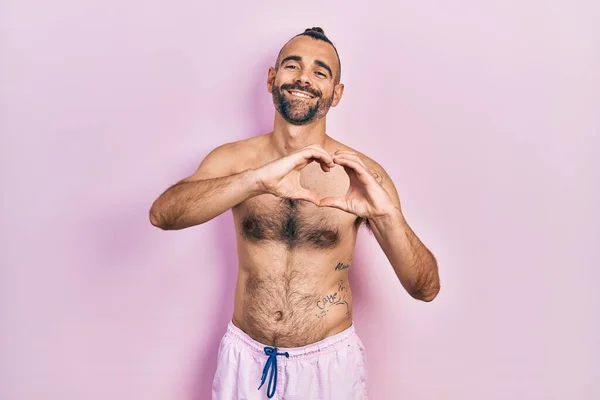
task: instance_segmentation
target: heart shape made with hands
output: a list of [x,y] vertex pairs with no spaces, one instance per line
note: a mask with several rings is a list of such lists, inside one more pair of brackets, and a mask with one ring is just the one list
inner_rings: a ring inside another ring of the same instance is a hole
[[[338,196],[327,196],[320,199],[318,195],[321,190],[311,190],[310,186],[322,187],[323,181],[318,180],[305,188],[310,194],[313,203],[320,207],[332,207],[366,218],[379,212],[378,210],[387,209],[391,204],[391,199],[383,187],[381,175],[372,169],[368,168],[358,154],[350,151],[341,151],[337,150],[332,156],[334,167],[341,166],[350,180],[345,194]],[[327,192],[342,193],[344,190],[341,183],[339,186],[340,189],[336,190],[335,185],[328,184]],[[321,160],[314,160],[321,164],[321,169],[326,173],[331,173],[332,169]]]

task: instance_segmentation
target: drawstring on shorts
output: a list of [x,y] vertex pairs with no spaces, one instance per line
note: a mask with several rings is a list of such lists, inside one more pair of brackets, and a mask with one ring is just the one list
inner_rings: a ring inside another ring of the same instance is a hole
[[265,354],[269,356],[265,365],[263,371],[261,379],[261,383],[258,390],[262,387],[266,380],[267,375],[270,371],[268,386],[267,387],[267,397],[272,398],[275,394],[277,382],[277,356],[282,355],[289,359],[289,353],[287,352],[279,353],[277,348],[273,347],[265,346],[264,349]]

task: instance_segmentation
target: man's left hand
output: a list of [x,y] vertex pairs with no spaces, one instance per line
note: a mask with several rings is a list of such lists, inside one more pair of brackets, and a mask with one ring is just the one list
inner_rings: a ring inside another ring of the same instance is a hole
[[321,199],[319,206],[334,207],[353,214],[363,218],[371,219],[388,215],[398,211],[389,195],[380,183],[381,177],[375,172],[370,170],[356,153],[348,151],[342,151],[338,150],[333,155],[333,160],[335,164],[342,166],[348,175],[350,182],[349,189],[343,197],[329,197]]

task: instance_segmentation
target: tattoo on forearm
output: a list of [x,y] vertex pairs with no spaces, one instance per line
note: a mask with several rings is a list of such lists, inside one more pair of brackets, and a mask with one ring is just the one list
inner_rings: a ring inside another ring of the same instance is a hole
[[351,311],[350,306],[346,300],[344,295],[348,288],[342,279],[338,283],[338,292],[333,292],[325,296],[321,299],[317,301],[316,305],[318,309],[316,316],[319,318],[325,317],[329,312],[332,307],[339,305],[346,306],[346,315],[350,317]]
[[374,177],[377,182],[381,184],[383,183],[383,176],[373,169],[369,169],[369,170]]
[[341,262],[337,264],[335,268],[336,271],[347,269],[350,267],[350,264],[345,264]]

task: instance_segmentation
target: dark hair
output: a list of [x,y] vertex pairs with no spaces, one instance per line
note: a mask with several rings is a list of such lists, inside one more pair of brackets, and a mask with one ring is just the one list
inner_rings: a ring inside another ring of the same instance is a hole
[[[319,27],[315,27],[311,28],[308,28],[303,32],[292,37],[286,44],[293,39],[299,36],[307,36],[313,39],[323,41],[329,44],[333,47],[337,57],[339,68],[338,72],[335,77],[335,83],[339,84],[341,77],[341,63],[339,55],[335,46],[331,40],[326,36],[323,29]],[[279,67],[279,62],[280,58],[284,45],[280,51],[277,58],[275,69],[277,71]]]
[[315,39],[324,41],[333,45],[333,43],[329,40],[325,34],[323,29],[319,27],[315,27],[311,28],[308,28],[302,33],[295,36],[309,36]]

